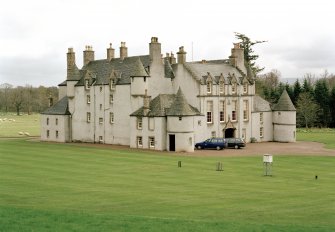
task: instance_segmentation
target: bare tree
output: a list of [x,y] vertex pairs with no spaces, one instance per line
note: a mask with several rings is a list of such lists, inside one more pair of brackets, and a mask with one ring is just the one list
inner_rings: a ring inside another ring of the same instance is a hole
[[318,112],[320,111],[320,107],[319,106],[315,101],[310,93],[306,92],[302,92],[299,96],[298,98],[297,105],[297,116],[298,124],[303,125],[307,128],[309,127],[307,126],[311,126],[317,121],[318,117]]
[[15,108],[17,115],[20,115],[20,112],[23,106],[24,100],[24,88],[19,86],[19,87],[12,89],[11,94],[11,100]]

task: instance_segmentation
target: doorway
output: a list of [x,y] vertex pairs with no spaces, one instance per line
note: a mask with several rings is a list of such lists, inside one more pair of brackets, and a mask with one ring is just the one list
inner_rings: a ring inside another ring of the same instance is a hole
[[235,128],[227,128],[227,130],[226,128],[224,132],[225,138],[234,138],[235,137],[234,133],[235,135]]
[[169,134],[169,151],[175,151],[175,134]]

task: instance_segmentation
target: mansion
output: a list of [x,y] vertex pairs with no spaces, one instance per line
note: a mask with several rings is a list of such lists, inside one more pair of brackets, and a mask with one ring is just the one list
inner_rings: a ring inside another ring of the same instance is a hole
[[266,141],[292,142],[296,141],[296,111],[285,89],[276,105],[271,105],[255,93],[255,78],[250,68],[245,62],[244,51],[239,44],[235,44],[228,59],[187,62],[185,49],[181,46],[175,56],[172,52],[162,56],[161,47],[157,37],[152,37],[149,46],[148,54],[137,56],[128,56],[128,49],[125,42],[121,42],[119,57],[115,56],[115,50],[110,43],[105,59],[96,60],[92,46],[87,46],[83,53],[83,66],[80,70],[76,64],[75,53],[72,48],[68,48],[67,59],[67,76],[65,81],[59,85],[59,101],[42,113],[41,118],[41,140],[45,141],[68,142],[81,142],[125,145],[135,148],[141,148],[159,150],[192,152],[196,143],[211,137],[237,137],[242,138],[247,142],[255,141],[259,142]]

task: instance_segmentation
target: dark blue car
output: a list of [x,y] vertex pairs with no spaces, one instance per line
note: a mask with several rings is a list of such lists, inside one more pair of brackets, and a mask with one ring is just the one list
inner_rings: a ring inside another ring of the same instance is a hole
[[227,141],[223,138],[210,138],[202,142],[200,142],[195,144],[195,148],[200,149],[215,149],[219,150],[223,149],[227,147]]

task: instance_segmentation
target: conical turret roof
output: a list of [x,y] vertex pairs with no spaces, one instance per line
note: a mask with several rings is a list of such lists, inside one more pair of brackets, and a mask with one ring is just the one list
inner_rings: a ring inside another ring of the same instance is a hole
[[187,116],[200,115],[200,113],[196,108],[189,105],[183,93],[182,92],[181,88],[179,88],[174,102],[173,102],[171,106],[167,111],[166,115],[169,116]]
[[274,111],[296,111],[296,110],[285,88],[284,90],[276,105],[274,105],[273,110]]
[[132,69],[131,75],[129,76],[134,77],[147,77],[149,76],[145,69],[144,68],[143,64],[140,59],[139,57],[138,60],[137,58]]

